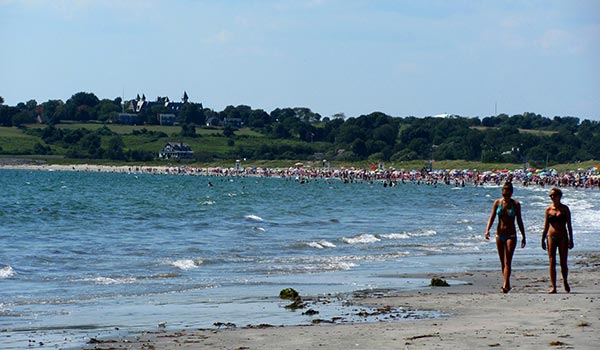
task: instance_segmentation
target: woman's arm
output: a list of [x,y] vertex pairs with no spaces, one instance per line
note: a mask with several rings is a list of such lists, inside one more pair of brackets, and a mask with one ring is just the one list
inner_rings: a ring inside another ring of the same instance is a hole
[[571,219],[571,213],[569,208],[565,205],[567,217],[567,227],[569,239],[569,249],[571,249],[574,247],[573,236],[572,226]]
[[499,200],[495,200],[493,205],[491,214],[490,215],[486,229],[485,235],[485,239],[489,239],[490,235],[490,231],[489,233],[491,226],[492,226],[496,216],[497,207],[498,207]]
[[524,248],[526,244],[526,238],[524,226],[521,213],[521,207],[519,202],[515,201],[516,214],[517,224],[521,233],[522,237],[522,240],[521,247]]
[[549,228],[548,216],[549,211],[549,207],[547,207],[545,211],[544,227],[543,230],[541,244],[543,250],[546,250],[546,241],[547,235]]

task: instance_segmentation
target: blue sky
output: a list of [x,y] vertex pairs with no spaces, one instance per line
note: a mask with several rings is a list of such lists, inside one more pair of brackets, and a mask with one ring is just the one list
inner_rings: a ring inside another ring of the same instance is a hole
[[535,112],[547,117],[566,116],[600,120],[600,1],[590,0],[455,1],[311,0],[0,0],[0,94],[10,106],[33,99],[40,103],[53,99],[66,100],[79,91],[93,92],[100,98],[133,98],[139,93],[152,100],[161,95],[178,101],[186,90],[191,100],[218,111],[229,105],[246,105],[269,112],[278,107],[307,107],[325,117],[339,112],[351,117],[378,111],[394,116],[429,116],[448,113],[471,117],[484,117],[499,113],[513,114]]

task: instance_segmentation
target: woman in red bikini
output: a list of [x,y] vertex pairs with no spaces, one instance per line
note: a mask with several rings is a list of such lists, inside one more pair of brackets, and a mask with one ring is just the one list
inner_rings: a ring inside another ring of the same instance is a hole
[[544,227],[542,235],[542,249],[547,250],[549,257],[549,270],[552,287],[548,293],[552,294],[556,293],[556,254],[557,248],[559,253],[562,277],[565,291],[569,294],[570,288],[568,281],[568,268],[567,264],[568,250],[574,248],[571,220],[571,214],[568,206],[561,203],[562,191],[558,188],[553,188],[550,192],[549,196],[553,203],[547,207],[545,211],[545,218]]
[[521,248],[524,248],[526,244],[525,232],[521,214],[521,207],[519,202],[511,198],[513,193],[513,187],[511,182],[506,182],[502,188],[502,198],[495,200],[493,206],[491,214],[486,228],[485,239],[490,239],[490,229],[497,215],[499,219],[496,234],[496,243],[501,265],[503,276],[503,285],[501,289],[502,293],[508,293],[511,289],[510,280],[512,260],[517,243],[517,239],[515,223],[515,218],[522,236]]

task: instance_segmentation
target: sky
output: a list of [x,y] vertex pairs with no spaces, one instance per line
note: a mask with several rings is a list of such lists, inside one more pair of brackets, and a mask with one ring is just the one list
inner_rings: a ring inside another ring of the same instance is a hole
[[9,0],[0,0],[0,94],[9,106],[35,99],[39,104],[52,99],[67,100],[77,92],[92,92],[101,99],[123,97],[127,100],[143,94],[151,101],[163,95],[178,102],[186,91],[190,100],[219,112],[229,105],[245,105],[270,112],[277,108],[306,107],[326,118],[341,112],[348,118],[378,111],[396,117],[422,117],[446,114],[481,118],[501,113],[510,115],[532,112],[546,117],[573,116],[582,119],[600,120],[600,0],[413,0]]

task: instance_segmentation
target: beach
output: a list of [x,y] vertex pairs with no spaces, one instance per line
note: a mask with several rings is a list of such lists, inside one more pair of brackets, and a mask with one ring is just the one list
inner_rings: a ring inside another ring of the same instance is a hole
[[382,308],[399,307],[414,310],[436,310],[443,313],[442,317],[431,319],[345,324],[327,324],[281,327],[258,325],[229,329],[170,329],[166,324],[164,329],[156,329],[115,339],[96,339],[81,349],[191,349],[331,349],[483,349],[487,348],[558,349],[597,349],[600,337],[600,253],[572,257],[570,275],[571,293],[565,293],[559,277],[559,293],[547,294],[549,287],[548,271],[544,269],[526,270],[513,269],[513,290],[507,294],[499,293],[501,276],[499,271],[477,271],[439,275],[408,275],[416,278],[429,277],[443,278],[449,281],[462,281],[467,283],[453,284],[449,287],[431,287],[419,290],[405,291],[389,296],[372,296],[353,301],[358,305],[368,305]]
[[551,169],[499,169],[483,171],[464,169],[405,169],[385,168],[381,166],[374,166],[365,169],[351,167],[347,168],[314,167],[301,163],[297,163],[293,166],[281,168],[245,167],[238,164],[234,167],[205,167],[190,165],[168,166],[124,165],[120,166],[91,164],[63,165],[59,164],[34,164],[17,161],[10,162],[0,159],[0,169],[91,172],[184,175],[200,175],[222,177],[256,176],[270,177],[294,178],[301,183],[305,183],[315,179],[336,179],[341,180],[345,183],[358,182],[380,182],[387,186],[394,187],[401,183],[412,182],[431,185],[444,184],[457,187],[469,184],[477,186],[484,185],[498,185],[506,181],[517,183],[527,186],[547,186],[570,187],[592,189],[600,189],[600,177],[597,166],[589,169],[581,169],[560,173]]
[[[575,248],[569,252],[571,294],[564,293],[559,276],[559,294],[549,295],[548,259],[540,244],[544,208],[548,205],[548,187],[519,185],[515,195],[523,205],[528,244],[514,253],[511,293],[500,294],[502,279],[495,243],[482,237],[490,208],[500,189],[492,183],[485,186],[399,181],[396,186],[382,186],[380,181],[332,181],[319,177],[303,183],[294,176],[267,176],[245,173],[227,176],[202,173],[188,168],[155,168],[41,165],[0,168],[2,185],[0,238],[5,242],[0,252],[0,348],[10,350],[37,347],[86,350],[97,349],[388,349],[559,348],[592,349],[599,339],[600,242],[597,234],[600,192],[591,188],[565,187],[565,200],[572,210]],[[278,297],[282,288],[295,288],[309,306],[292,312],[284,307],[291,302]],[[428,287],[432,277],[448,280],[450,287]]]

